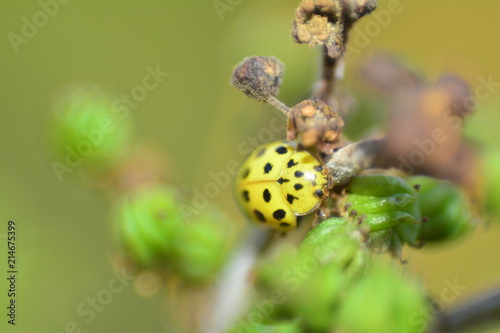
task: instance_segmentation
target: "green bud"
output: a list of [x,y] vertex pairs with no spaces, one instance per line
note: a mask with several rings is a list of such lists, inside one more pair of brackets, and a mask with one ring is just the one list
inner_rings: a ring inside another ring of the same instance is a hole
[[176,190],[172,187],[168,186],[159,186],[152,188],[144,188],[123,196],[117,208],[117,224],[119,237],[129,255],[134,259],[139,266],[144,267],[149,267],[154,266],[163,262],[168,258],[173,256],[174,239],[175,239],[182,221],[182,216],[178,206],[178,202]]
[[297,256],[291,246],[286,246],[279,251],[276,256],[263,262],[259,268],[257,278],[257,285],[263,295],[272,295],[277,292],[281,293],[283,302],[275,305],[273,311],[269,314],[269,318],[300,318],[301,324],[307,332],[323,331],[333,326],[335,322],[335,314],[340,302],[340,295],[346,288],[348,278],[339,265],[332,263],[322,264],[320,260],[312,255],[306,255],[306,251]]
[[53,145],[60,157],[58,169],[62,170],[71,169],[83,165],[91,169],[97,169],[108,167],[125,151],[130,137],[131,127],[130,120],[115,112],[112,107],[114,101],[96,88],[90,87],[77,87],[64,96],[55,107],[52,125],[52,137]]
[[356,277],[363,273],[369,264],[371,259],[370,252],[366,247],[363,233],[354,225],[349,223],[343,218],[331,218],[322,222],[308,233],[300,247],[299,254],[302,258],[306,258],[310,256],[316,257],[321,265],[325,265],[332,264],[342,268],[347,277]]
[[403,276],[393,268],[375,265],[372,270],[350,289],[340,309],[338,321],[338,328],[345,332],[367,333],[378,332],[397,333],[402,332],[411,333],[424,332],[426,325],[426,320],[418,320],[418,315],[427,308],[426,298],[420,286],[413,281]]
[[407,179],[409,183],[419,187],[418,197],[419,197],[422,216],[428,217],[428,221],[422,225],[419,236],[419,239],[425,242],[439,242],[449,240],[462,236],[472,230],[474,224],[469,201],[463,192],[457,186],[450,182],[436,179],[431,177],[420,176]]
[[224,263],[230,250],[230,233],[229,222],[226,216],[219,212],[214,210],[208,210],[201,213],[188,224],[184,224],[179,228],[175,243],[175,267],[180,273],[190,280],[197,282],[206,282],[214,278],[217,273]]
[[420,209],[416,190],[403,179],[398,177],[385,175],[359,175],[354,178],[348,188],[348,192],[341,204],[345,211],[345,218],[355,218],[355,223],[362,222],[370,228],[369,246],[374,250],[380,252],[388,250],[399,256],[403,245],[407,243],[412,246],[419,246],[418,236],[421,223]]

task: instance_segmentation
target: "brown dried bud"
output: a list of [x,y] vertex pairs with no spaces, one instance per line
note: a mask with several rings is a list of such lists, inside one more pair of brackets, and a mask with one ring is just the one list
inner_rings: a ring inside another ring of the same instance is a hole
[[330,56],[335,57],[339,56],[344,50],[342,35],[343,27],[341,5],[338,1],[330,0],[303,0],[296,11],[296,17],[292,25],[292,35],[297,43],[307,43],[311,46],[320,45],[325,45],[329,46]]
[[333,58],[337,58],[343,54],[345,50],[346,29],[351,26],[354,21],[371,12],[377,7],[377,0],[303,0],[300,4],[295,13],[296,17],[293,22],[292,27],[292,35],[297,43],[306,43],[311,46],[320,45],[325,45],[328,51],[328,55]]
[[268,102],[271,97],[275,97],[277,95],[282,82],[282,78],[284,73],[284,66],[278,59],[271,57],[254,56],[245,58],[241,63],[237,65],[233,71],[231,81],[231,85],[240,90],[249,97],[259,101]]
[[287,136],[288,140],[293,140],[300,135],[300,144],[306,147],[317,145],[319,150],[323,153],[327,154],[331,154],[335,148],[340,145],[340,136],[344,123],[338,114],[332,110],[333,109],[320,99],[315,98],[303,101],[290,109],[290,116],[288,121]]
[[345,0],[343,1],[345,9],[345,12],[350,21],[354,21],[370,13],[377,8],[377,0]]
[[436,86],[441,89],[449,96],[451,103],[451,113],[463,119],[473,113],[475,105],[472,93],[469,85],[463,79],[456,75],[452,74],[445,74],[440,77],[437,81]]

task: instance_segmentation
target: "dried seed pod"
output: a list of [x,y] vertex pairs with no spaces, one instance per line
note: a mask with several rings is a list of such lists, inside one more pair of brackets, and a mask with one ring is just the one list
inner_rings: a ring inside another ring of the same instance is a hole
[[330,58],[336,58],[342,55],[345,51],[346,29],[351,26],[354,21],[371,12],[377,7],[377,0],[359,0],[355,1],[341,0],[303,0],[296,10],[296,16],[292,24],[292,36],[297,43],[306,43],[311,46],[320,45],[326,45]]
[[338,114],[330,107],[320,99],[314,98],[299,103],[290,109],[290,115],[288,120],[287,135],[287,140],[293,140],[300,135],[299,142],[306,147],[317,145],[320,152],[327,154],[331,154],[336,147],[340,146],[340,136],[344,123]]
[[377,0],[344,0],[343,2],[346,16],[351,20],[349,21],[354,21],[370,13],[377,8]]
[[344,28],[342,16],[341,5],[339,1],[327,0],[303,0],[296,12],[296,17],[292,25],[292,36],[297,43],[306,43],[311,46],[320,45],[326,45],[329,51],[329,55],[333,58],[340,56],[344,52],[345,48],[343,41],[343,32]]
[[273,57],[252,56],[246,58],[234,68],[230,84],[240,90],[249,97],[266,103],[271,97],[275,97],[277,95],[282,82],[282,78],[284,73],[284,65],[277,59]]

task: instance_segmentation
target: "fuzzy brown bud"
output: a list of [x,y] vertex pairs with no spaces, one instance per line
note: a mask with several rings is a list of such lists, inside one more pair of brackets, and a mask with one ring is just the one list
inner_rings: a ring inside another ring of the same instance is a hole
[[370,13],[377,8],[377,0],[343,0],[346,15],[352,22]]
[[303,101],[290,109],[290,115],[288,123],[288,140],[293,140],[300,135],[300,143],[307,148],[317,144],[318,148],[322,153],[331,154],[334,148],[338,147],[340,143],[340,136],[344,123],[340,116],[329,106],[321,100],[316,98]]
[[249,97],[259,101],[268,102],[272,97],[276,97],[282,82],[282,78],[284,73],[284,66],[278,59],[271,57],[254,56],[245,58],[241,63],[237,65],[233,71],[231,81],[231,85],[240,90]]
[[303,0],[295,12],[296,16],[292,24],[292,36],[297,43],[306,43],[311,46],[320,45],[325,45],[331,58],[336,58],[342,55],[345,50],[346,30],[351,26],[354,21],[371,12],[377,7],[377,0]]

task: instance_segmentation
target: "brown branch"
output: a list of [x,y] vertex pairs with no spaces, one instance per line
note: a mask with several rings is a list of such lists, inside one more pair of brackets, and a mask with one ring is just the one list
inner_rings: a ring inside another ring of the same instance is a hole
[[349,181],[354,176],[363,170],[378,167],[378,156],[385,143],[385,138],[379,139],[368,139],[350,144],[338,150],[332,154],[330,159],[326,162],[326,167],[329,171],[335,185],[341,185]]
[[333,107],[332,102],[335,84],[335,73],[337,66],[339,62],[339,58],[333,58],[329,56],[327,47],[325,44],[322,48],[323,54],[323,60],[322,67],[321,76],[318,83],[314,96],[322,100],[326,103],[331,107]]
[[481,327],[500,322],[500,289],[496,289],[479,296],[472,300],[454,309],[448,313],[444,313],[437,316],[434,323],[429,331],[431,333],[445,333],[456,332],[474,329],[475,332]]

